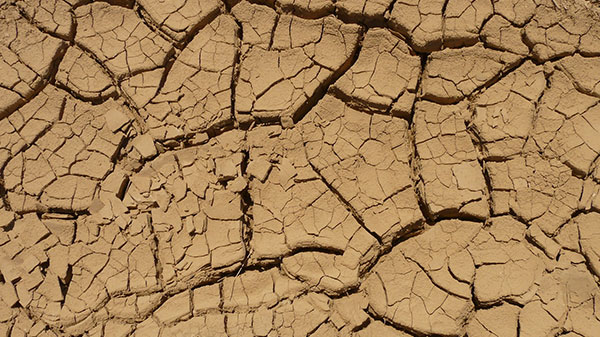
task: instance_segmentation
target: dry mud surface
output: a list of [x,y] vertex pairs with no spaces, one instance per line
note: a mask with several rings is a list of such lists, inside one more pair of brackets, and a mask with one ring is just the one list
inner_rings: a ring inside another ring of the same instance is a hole
[[137,337],[206,336],[454,336],[487,337],[600,336],[600,15],[594,3],[576,0],[175,0],[0,0],[0,336],[133,336]]

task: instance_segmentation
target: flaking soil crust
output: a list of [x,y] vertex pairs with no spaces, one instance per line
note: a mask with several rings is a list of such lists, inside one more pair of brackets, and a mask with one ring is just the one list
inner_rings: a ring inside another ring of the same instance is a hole
[[170,337],[175,336],[337,336],[600,337],[600,8],[593,0],[0,0],[0,336]]

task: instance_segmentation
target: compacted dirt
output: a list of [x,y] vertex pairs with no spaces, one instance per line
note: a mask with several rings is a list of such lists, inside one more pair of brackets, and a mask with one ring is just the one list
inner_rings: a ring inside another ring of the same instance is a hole
[[600,16],[596,3],[574,0],[163,0],[0,0],[0,337],[9,336],[191,336],[458,336],[481,337],[600,336]]

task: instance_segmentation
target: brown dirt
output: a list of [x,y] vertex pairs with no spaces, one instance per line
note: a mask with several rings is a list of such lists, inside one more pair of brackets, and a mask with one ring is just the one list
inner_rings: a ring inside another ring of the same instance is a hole
[[271,0],[0,0],[0,336],[170,337],[175,336],[458,336],[481,337],[600,336],[600,10],[593,1],[572,0]]

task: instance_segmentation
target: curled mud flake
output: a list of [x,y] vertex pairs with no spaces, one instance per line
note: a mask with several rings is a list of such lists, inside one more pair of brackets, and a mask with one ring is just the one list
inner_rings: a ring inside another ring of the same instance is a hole
[[197,29],[207,24],[220,13],[219,0],[177,0],[173,1],[157,0],[140,0],[139,3],[143,10],[159,28],[176,41],[181,42],[188,38],[190,34],[196,33]]
[[116,91],[111,78],[97,62],[79,48],[74,46],[68,49],[60,64],[56,76],[56,80],[59,84],[75,94],[85,100],[96,100],[116,95]]
[[552,238],[543,233],[539,225],[535,224],[529,227],[527,235],[530,240],[536,245],[544,251],[548,257],[555,260],[560,252],[561,246]]
[[132,140],[132,146],[141,157],[141,158],[146,159],[156,156],[157,154],[156,146],[152,138],[149,134],[143,134],[136,137]]
[[154,32],[139,19],[133,10],[100,2],[94,3],[75,8],[75,15],[77,23],[77,30],[75,38],[75,42],[94,54],[118,79],[130,75],[135,74],[141,71],[153,69],[164,65],[172,50],[172,46],[158,34]]
[[454,217],[460,215],[476,218],[483,219],[489,216],[488,194],[482,168],[478,160],[478,155],[472,140],[466,129],[464,116],[467,112],[467,105],[463,102],[456,105],[440,105],[425,101],[416,103],[415,110],[414,123],[417,163],[421,188],[419,188],[428,211],[434,217]]
[[41,32],[20,15],[16,8],[9,6],[3,6],[0,10],[0,55],[0,96],[0,119],[8,116],[15,110],[30,100],[43,88],[54,72],[55,65],[62,55],[66,46],[65,42]]
[[579,202],[579,210],[589,211],[592,210],[597,212],[600,208],[600,185],[596,182],[595,178],[587,178],[583,183],[583,188]]
[[337,96],[346,101],[350,105],[364,110],[381,111],[390,111],[393,115],[405,117],[409,116],[415,99],[416,87],[420,73],[420,58],[400,39],[385,29],[371,29],[365,35],[360,53],[356,62],[332,87]]
[[[231,109],[231,84],[237,53],[238,42],[237,37],[238,28],[235,22],[231,17],[222,15],[203,28],[177,57],[157,95],[152,98],[140,111],[150,130],[150,134],[156,139],[161,140],[173,138],[192,133],[205,131],[212,127],[223,126],[232,120]],[[148,98],[131,96],[136,104],[142,104]],[[155,76],[151,81],[157,85],[160,81],[160,75],[147,73],[150,76]],[[131,77],[129,83],[140,80]],[[130,88],[127,93],[131,92]]]
[[486,85],[496,78],[509,71],[519,63],[523,57],[512,53],[499,51],[485,48],[481,43],[474,46],[457,49],[447,49],[430,54],[425,68],[421,85],[421,95],[425,98],[440,103],[454,103],[471,94],[476,90]]
[[245,115],[261,121],[293,119],[299,119],[308,105],[322,92],[349,66],[357,47],[361,27],[351,24],[345,24],[331,16],[316,20],[309,20],[283,14],[277,21],[269,48],[253,48],[241,57],[240,72],[236,82],[235,109],[238,120]]

